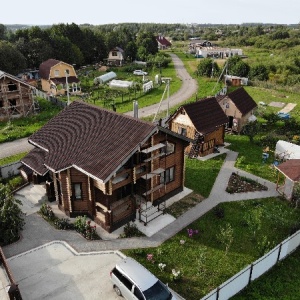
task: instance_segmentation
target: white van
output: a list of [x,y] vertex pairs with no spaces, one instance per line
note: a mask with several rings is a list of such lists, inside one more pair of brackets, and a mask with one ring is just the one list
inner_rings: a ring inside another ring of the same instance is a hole
[[113,284],[113,287],[118,296],[123,296],[125,299],[130,300],[176,300],[175,296],[169,291],[168,287],[164,284],[149,271],[143,266],[133,259],[128,257],[118,263],[110,273],[111,280]]

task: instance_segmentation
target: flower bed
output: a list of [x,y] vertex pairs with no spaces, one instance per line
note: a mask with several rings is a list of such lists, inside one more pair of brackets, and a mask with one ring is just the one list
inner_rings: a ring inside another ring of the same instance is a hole
[[227,189],[226,187],[226,192],[231,193],[242,193],[247,192],[262,191],[267,190],[269,189],[265,186],[249,178],[242,176],[239,175],[235,173],[232,173],[228,182]]

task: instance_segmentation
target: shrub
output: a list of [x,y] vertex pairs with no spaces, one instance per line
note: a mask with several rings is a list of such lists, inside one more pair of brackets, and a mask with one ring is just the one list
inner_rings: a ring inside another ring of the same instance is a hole
[[128,222],[124,227],[124,231],[123,234],[120,235],[120,238],[124,238],[137,237],[143,236],[143,235],[138,229],[135,223],[131,222],[133,223]]
[[224,218],[225,214],[224,208],[220,205],[216,206],[213,210],[215,216],[219,219],[220,219]]
[[60,230],[63,230],[74,229],[74,225],[69,223],[69,219],[65,218],[59,219],[58,217],[54,222],[55,227]]
[[101,239],[100,238],[96,232],[96,226],[91,226],[91,221],[87,221],[87,217],[85,216],[79,216],[75,218],[74,226],[75,230],[85,237],[87,239],[93,240],[97,239]]
[[44,218],[45,216],[45,218],[50,220],[54,220],[55,216],[53,210],[52,212],[52,208],[48,205],[49,204],[43,203],[39,211]]

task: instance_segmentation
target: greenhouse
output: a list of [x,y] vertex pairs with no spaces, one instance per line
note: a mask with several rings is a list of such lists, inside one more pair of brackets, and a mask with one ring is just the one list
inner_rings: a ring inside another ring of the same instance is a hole
[[117,77],[116,73],[114,72],[109,72],[107,73],[95,78],[94,80],[94,84],[104,84],[112,80]]
[[133,82],[131,81],[114,80],[112,80],[109,84],[110,88],[129,88],[133,86]]

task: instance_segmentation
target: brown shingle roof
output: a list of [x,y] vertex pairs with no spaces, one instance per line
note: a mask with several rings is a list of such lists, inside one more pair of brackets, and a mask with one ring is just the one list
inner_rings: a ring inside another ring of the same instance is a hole
[[50,70],[51,68],[61,62],[55,59],[49,59],[40,64],[39,69],[39,74],[42,79],[49,79]]
[[221,108],[217,102],[215,97],[210,98],[202,99],[196,102],[182,106],[186,112],[193,123],[198,132],[203,133],[201,134],[206,134],[213,131],[217,128],[227,123],[228,119],[226,115]]
[[163,36],[160,35],[155,37],[157,41],[157,42],[166,47],[168,47],[172,46],[171,42],[170,42]]
[[28,166],[37,173],[42,176],[46,174],[48,171],[48,170],[44,165],[45,157],[47,154],[47,152],[41,149],[36,148],[32,150],[20,161],[25,165]]
[[109,178],[121,165],[125,163],[128,159],[149,136],[158,129],[154,124],[146,122],[110,111],[79,101],[74,101],[66,108],[30,137],[28,141],[48,152],[45,158],[45,165],[55,171],[66,169],[72,166],[88,174],[93,177],[106,182]]
[[252,110],[257,107],[257,105],[255,101],[253,99],[246,91],[243,87],[240,87],[232,92],[228,93],[227,97],[230,98],[243,115],[245,115],[246,114]]
[[292,181],[296,182],[300,180],[300,160],[298,159],[291,159],[278,165],[276,168],[281,172],[287,177],[291,179]]

